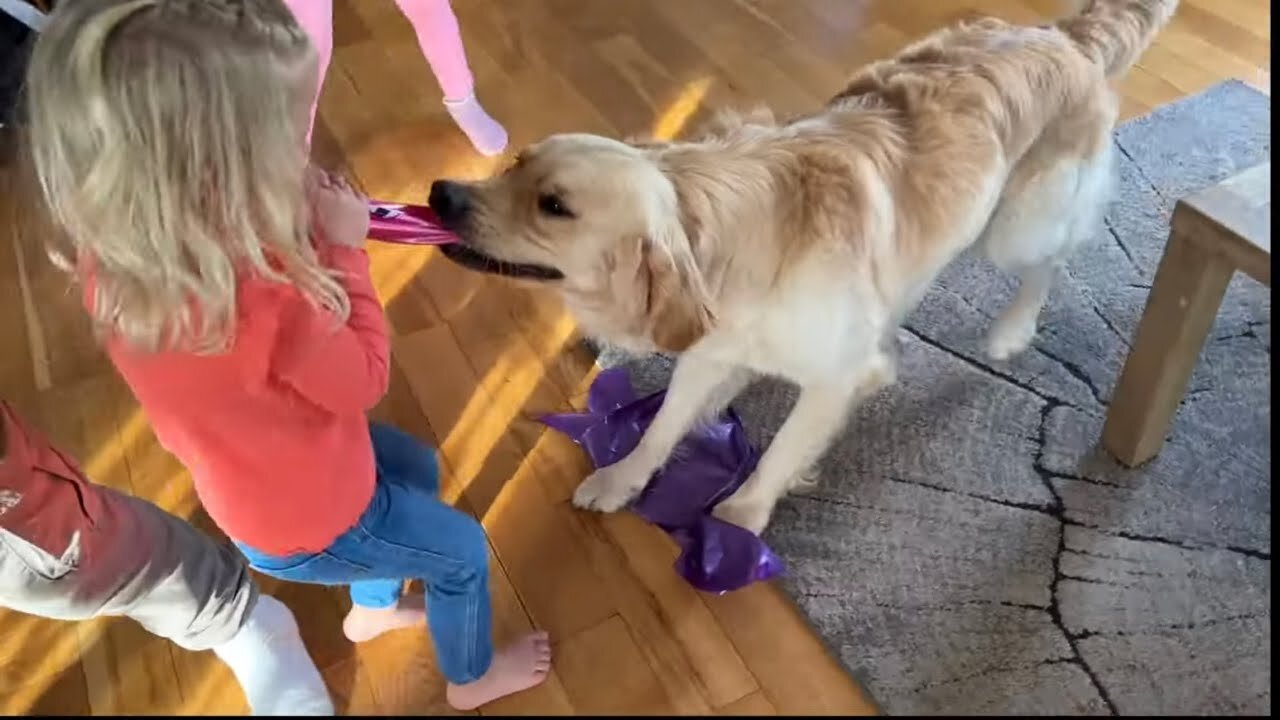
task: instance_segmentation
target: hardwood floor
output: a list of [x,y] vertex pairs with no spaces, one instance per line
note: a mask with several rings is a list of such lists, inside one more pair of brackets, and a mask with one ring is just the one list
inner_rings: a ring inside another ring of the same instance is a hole
[[[427,249],[380,246],[372,249],[375,278],[395,332],[392,388],[376,415],[442,448],[448,499],[482,520],[491,537],[495,627],[500,639],[535,626],[552,632],[557,652],[554,674],[543,687],[483,708],[482,714],[872,714],[875,705],[835,662],[778,589],[764,584],[725,596],[697,594],[671,571],[675,548],[661,533],[629,515],[603,517],[573,511],[566,499],[589,467],[572,443],[536,424],[535,414],[580,404],[594,367],[554,298],[458,270]],[[718,106],[767,102],[782,114],[812,108],[839,89],[846,72],[946,22],[983,13],[1029,22],[1061,13],[1061,2],[1047,0],[455,0],[482,100],[510,130],[514,148],[557,130],[674,136]],[[97,350],[65,278],[46,261],[37,242],[45,233],[7,171],[0,176],[0,392],[81,460],[97,481],[146,498],[216,534],[199,508],[184,470],[159,447],[129,394]],[[485,175],[503,161],[477,157],[448,120],[410,28],[389,0],[337,0],[335,62],[328,75],[315,142],[318,158],[348,167],[373,198],[421,202],[433,177]],[[150,636],[129,621],[103,620],[71,625],[0,611],[0,712],[8,714],[238,714],[247,708],[229,672],[210,653],[192,654]],[[291,606],[343,712],[351,714],[432,714],[448,712],[427,637],[402,631],[355,648],[343,640],[338,624],[349,602],[342,591],[263,580],[264,587]],[[1269,4],[1260,0],[1185,0],[1176,19],[1120,86],[1127,118],[1232,77],[1269,91]]]

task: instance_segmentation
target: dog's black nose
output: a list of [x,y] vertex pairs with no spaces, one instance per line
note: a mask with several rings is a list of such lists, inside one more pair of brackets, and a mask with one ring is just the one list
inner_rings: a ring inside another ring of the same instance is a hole
[[433,183],[429,195],[429,205],[439,218],[447,225],[459,222],[466,216],[470,208],[469,190],[465,186],[459,183],[446,180],[438,180]]

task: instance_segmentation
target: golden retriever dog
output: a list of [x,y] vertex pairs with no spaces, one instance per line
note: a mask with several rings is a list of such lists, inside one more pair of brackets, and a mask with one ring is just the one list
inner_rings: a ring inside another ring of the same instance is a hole
[[1111,139],[1118,103],[1108,81],[1128,69],[1174,12],[1177,0],[1093,0],[1076,15],[1052,24],[1026,28],[990,18],[942,30],[856,73],[845,89],[815,114],[777,123],[766,113],[727,117],[695,140],[633,144],[579,133],[553,136],[525,150],[505,173],[475,184],[440,180],[432,186],[430,206],[461,241],[441,251],[461,266],[547,284],[558,289],[585,332],[633,351],[680,353],[664,405],[636,449],[626,458],[587,477],[573,496],[578,508],[618,511],[638,493],[694,424],[721,411],[753,377],[763,374],[789,379],[801,388],[797,403],[745,485],[714,510],[717,516],[758,533],[765,528],[777,500],[809,473],[858,401],[895,380],[894,333],[942,269],[971,246],[1020,280],[1020,290],[989,331],[987,352],[1000,361],[1028,347],[1059,265],[1096,229],[1110,194]]

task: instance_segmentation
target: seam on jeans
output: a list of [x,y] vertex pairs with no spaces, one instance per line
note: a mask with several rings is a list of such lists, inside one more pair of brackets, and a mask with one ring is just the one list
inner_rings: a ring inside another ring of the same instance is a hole
[[466,650],[466,664],[472,681],[478,680],[481,675],[476,665],[476,645],[479,641],[478,632],[478,602],[476,597],[472,596],[469,600],[467,605],[468,613],[467,628],[468,640],[465,644]]
[[448,563],[456,567],[464,567],[466,564],[464,560],[434,551],[407,545],[384,539],[369,529],[362,520],[357,524],[361,531],[374,543],[381,546],[414,555]]
[[250,557],[242,551],[242,553],[249,562],[250,566],[255,570],[268,574],[291,572],[307,566],[315,562],[318,558],[322,557],[322,553],[314,553],[299,561],[282,567],[275,566],[274,562],[271,566],[265,566],[257,561],[260,559],[279,560],[281,557],[254,552],[260,557]]
[[369,572],[370,568],[347,559],[326,550],[313,554],[300,562],[280,568],[272,567],[264,567],[251,560],[250,564],[253,569],[268,575],[284,578],[283,573],[294,573],[312,564],[320,559],[329,559],[341,564],[355,571],[362,572]]

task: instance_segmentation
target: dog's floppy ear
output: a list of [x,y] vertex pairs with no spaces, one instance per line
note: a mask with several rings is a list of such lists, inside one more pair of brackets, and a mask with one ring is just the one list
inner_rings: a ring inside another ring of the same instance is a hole
[[634,333],[646,337],[662,351],[683,352],[710,330],[713,318],[709,308],[709,296],[688,238],[677,217],[664,218],[646,236],[624,238],[610,257],[611,287],[617,294],[615,301],[626,307]]

